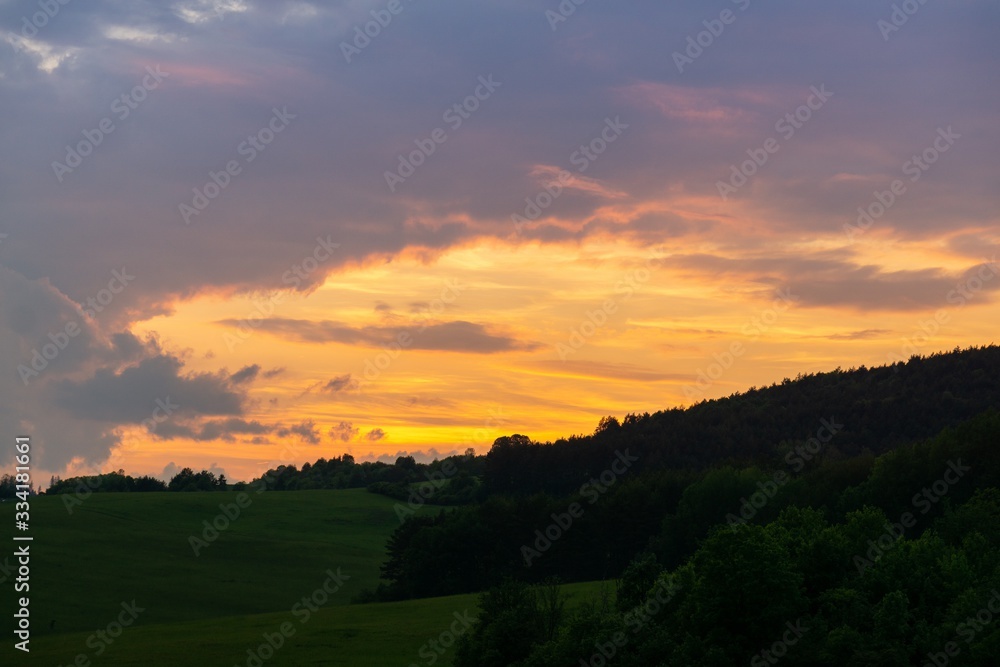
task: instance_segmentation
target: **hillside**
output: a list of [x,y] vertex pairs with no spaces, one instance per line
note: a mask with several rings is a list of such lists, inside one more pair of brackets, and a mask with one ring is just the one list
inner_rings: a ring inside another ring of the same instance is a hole
[[[106,667],[147,667],[187,665],[247,665],[249,651],[257,652],[266,635],[274,637],[284,623],[291,623],[294,632],[264,664],[270,667],[300,667],[304,665],[348,667],[367,667],[378,665],[428,664],[432,655],[436,666],[445,667],[453,663],[454,643],[446,647],[440,643],[441,634],[449,632],[455,616],[476,615],[478,596],[471,594],[396,603],[353,605],[331,604],[307,618],[294,616],[286,609],[269,613],[157,624],[141,622],[130,628],[93,663]],[[92,631],[41,636],[33,645],[29,665],[67,665],[77,653],[88,652],[86,643]],[[601,583],[567,585],[562,588],[568,599],[567,609],[572,609],[600,595]]]
[[487,458],[486,484],[491,492],[567,494],[577,489],[584,480],[601,472],[614,457],[614,451],[627,447],[638,459],[633,472],[663,469],[704,469],[721,463],[771,465],[818,432],[823,418],[843,424],[824,456],[830,458],[848,458],[868,451],[878,456],[903,444],[927,438],[1000,404],[1000,348],[994,345],[910,359],[907,363],[803,375],[777,384],[681,408],[640,415],[630,414],[621,421],[606,417],[593,435],[566,438],[540,448],[523,436],[502,439]]
[[[203,521],[213,521],[220,512],[219,505],[234,503],[236,492],[194,493],[95,493],[68,515],[61,496],[39,496],[32,499],[31,607],[40,644],[54,620],[56,633],[90,631],[105,616],[111,617],[122,601],[136,600],[144,608],[143,625],[269,612],[291,607],[293,602],[322,583],[326,569],[340,570],[350,578],[328,604],[345,606],[358,591],[375,583],[387,536],[398,523],[391,500],[359,490],[328,492],[264,493],[255,497],[236,520],[196,556],[188,538],[203,535]],[[5,526],[13,524],[14,503],[0,504],[0,520]]]
[[[636,556],[651,549],[665,566],[677,566],[691,556],[711,529],[762,488],[776,489],[765,510],[750,512],[757,520],[774,519],[781,507],[814,507],[833,520],[868,503],[888,510],[913,494],[889,497],[887,490],[909,489],[909,467],[930,475],[919,452],[928,451],[929,442],[951,443],[947,431],[976,424],[995,442],[1000,432],[990,411],[1000,405],[1000,347],[990,346],[939,354],[889,366],[807,375],[733,396],[648,415],[603,419],[593,435],[537,444],[521,434],[499,438],[486,458],[485,501],[434,517],[420,516],[395,531],[389,542],[381,596],[390,599],[460,593],[495,585],[506,575],[537,583],[550,575],[579,581],[619,576]],[[905,461],[893,477],[879,476],[879,485],[869,481],[893,461]],[[564,518],[575,502],[579,516]]]
[[[263,632],[273,633],[288,621],[296,632],[267,665],[354,665],[423,663],[420,648],[449,628],[454,612],[476,611],[476,595],[392,604],[351,605],[352,597],[375,586],[386,539],[398,522],[391,499],[362,490],[263,492],[196,557],[188,539],[220,513],[219,506],[235,502],[236,492],[176,493],[94,493],[68,514],[61,495],[32,497],[31,589],[32,643],[27,663],[6,641],[0,652],[0,664],[52,665],[71,664],[80,653],[99,665],[246,665],[247,649],[261,645]],[[94,632],[107,629],[133,601],[140,613],[115,642],[106,643]],[[342,586],[314,611],[300,601],[323,587],[330,571],[343,576]],[[583,584],[565,589],[577,602],[596,596],[599,585]],[[0,522],[12,525],[14,503],[0,503]],[[439,653],[436,664],[450,665],[453,651]],[[1,584],[11,593],[14,574]]]

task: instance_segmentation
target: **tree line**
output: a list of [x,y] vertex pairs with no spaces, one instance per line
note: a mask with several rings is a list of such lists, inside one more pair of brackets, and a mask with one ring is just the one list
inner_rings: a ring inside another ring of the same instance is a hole
[[[485,467],[485,456],[478,456],[470,449],[465,454],[451,456],[425,464],[416,462],[412,456],[399,456],[393,464],[378,461],[357,463],[350,453],[306,463],[300,468],[294,465],[281,465],[248,482],[230,483],[224,474],[216,475],[213,471],[203,470],[197,472],[186,466],[166,482],[151,476],[132,477],[121,470],[103,474],[66,478],[52,477],[46,492],[50,494],[76,493],[82,485],[94,492],[181,492],[243,490],[249,485],[265,481],[268,489],[280,491],[361,488],[402,500],[408,499],[416,486],[431,480],[442,480],[443,488],[436,484],[432,503],[450,505],[474,502],[484,495],[480,481]],[[0,498],[7,487],[0,483]]]
[[[653,539],[628,564],[604,597],[570,614],[552,596],[548,583],[530,584],[511,547],[505,554],[506,576],[481,596],[479,620],[459,642],[456,667],[572,667],[612,664],[622,667],[752,664],[889,666],[942,665],[993,666],[1000,651],[1000,432],[1000,414],[992,410],[930,440],[902,447],[869,462],[863,480],[844,474],[820,491],[807,488],[821,479],[826,466],[782,486],[747,520],[739,512],[769,478],[727,467],[712,470],[686,490]],[[470,560],[481,557],[478,543],[460,547]],[[571,548],[561,558],[575,560]]]

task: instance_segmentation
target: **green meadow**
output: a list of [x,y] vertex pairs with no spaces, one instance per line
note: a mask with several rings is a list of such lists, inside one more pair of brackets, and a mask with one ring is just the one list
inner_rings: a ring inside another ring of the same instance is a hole
[[[381,604],[350,605],[352,597],[376,586],[386,540],[398,523],[393,500],[361,490],[256,493],[247,491],[250,501],[235,520],[218,518],[218,525],[230,524],[195,555],[189,538],[205,539],[205,523],[225,515],[219,504],[235,507],[237,492],[183,493],[93,494],[69,514],[60,496],[32,498],[30,604],[32,637],[30,656],[13,649],[13,634],[6,634],[0,663],[35,665],[257,665],[249,653],[271,638],[278,651],[262,650],[264,665],[450,665],[453,650],[435,650],[427,642],[438,639],[468,611],[475,613],[476,595],[469,595]],[[132,602],[142,610],[117,639],[94,632],[117,632],[116,622]],[[569,585],[570,604],[598,595],[600,584]],[[14,573],[3,582],[6,618],[14,609]],[[13,527],[14,503],[0,503],[0,522]],[[337,592],[313,597],[312,609],[301,602],[325,585]],[[0,565],[13,565],[13,546],[0,551]],[[327,572],[341,576],[339,588]],[[278,641],[283,623],[287,639]]]

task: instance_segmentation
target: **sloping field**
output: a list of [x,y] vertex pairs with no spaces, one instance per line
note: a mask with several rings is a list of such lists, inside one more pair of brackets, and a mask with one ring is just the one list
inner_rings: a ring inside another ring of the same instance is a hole
[[[386,540],[398,523],[392,500],[362,490],[247,493],[250,503],[240,509],[236,492],[202,493],[94,494],[68,512],[61,497],[34,497],[31,502],[30,591],[15,594],[16,563],[13,540],[0,553],[0,576],[8,629],[17,596],[30,596],[31,655],[13,649],[14,635],[8,631],[0,653],[3,665],[251,665],[315,665],[450,665],[452,631],[464,631],[466,614],[475,612],[476,595],[472,595],[384,604],[347,605],[359,591],[376,586]],[[14,523],[14,503],[0,503],[0,522],[9,536]],[[578,601],[597,593],[597,583],[566,587]],[[224,529],[205,534],[205,521]],[[191,536],[204,540],[195,556]]]

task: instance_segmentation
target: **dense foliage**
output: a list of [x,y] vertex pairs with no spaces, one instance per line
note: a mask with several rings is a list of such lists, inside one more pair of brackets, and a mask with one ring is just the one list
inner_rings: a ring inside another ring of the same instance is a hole
[[[460,508],[401,527],[389,542],[381,597],[388,599],[479,591],[509,576],[533,582],[555,575],[572,581],[617,577],[639,552],[653,548],[664,565],[677,566],[690,556],[707,533],[730,514],[736,519],[771,520],[787,506],[813,507],[838,517],[868,501],[895,512],[891,494],[915,480],[905,465],[874,487],[860,486],[878,467],[897,466],[886,452],[902,455],[917,441],[934,437],[942,428],[962,423],[971,414],[1000,404],[1000,348],[988,347],[928,357],[886,367],[807,376],[725,399],[641,417],[629,416],[620,424],[613,418],[604,418],[593,435],[542,445],[520,434],[499,438],[487,456],[484,481],[488,494],[481,504]],[[745,501],[758,492],[769,501],[759,509]],[[629,460],[627,471],[614,472],[625,454]],[[928,472],[923,462],[912,461],[922,475]],[[575,502],[578,516],[567,514]]]
[[931,436],[1000,404],[1000,347],[989,346],[940,354],[879,367],[801,375],[778,384],[655,414],[628,415],[620,422],[613,417],[603,419],[594,434],[569,438],[540,446],[521,434],[498,439],[487,458],[486,481],[490,493],[566,495],[605,469],[618,451],[627,447],[639,458],[634,471],[664,469],[704,470],[721,464],[771,466],[780,465],[789,451],[816,434],[822,417],[844,423],[834,442],[823,450],[823,459],[851,458],[870,452],[877,455]]
[[[3,474],[0,478],[0,499],[11,499],[16,497],[19,483],[14,474]],[[29,495],[35,495],[35,490],[29,486],[29,489],[21,489]]]
[[[602,420],[593,434],[542,444],[518,434],[500,437],[486,456],[455,456],[424,465],[402,456],[393,463],[357,462],[349,455],[270,470],[259,479],[273,490],[357,488],[395,497],[401,524],[389,539],[380,587],[364,599],[397,599],[482,591],[480,617],[456,649],[456,665],[577,666],[769,665],[778,662],[812,665],[993,665],[1000,652],[1000,446],[1000,348],[991,346],[919,358],[883,367],[816,374],[681,409]],[[83,481],[104,491],[226,489],[225,478],[185,468],[168,483],[116,474],[54,482],[49,492],[73,492]],[[616,593],[573,613],[566,613],[553,581],[616,580]],[[453,506],[434,514],[409,510],[426,502]]]
[[[393,465],[380,462],[356,462],[350,454],[305,464],[300,469],[293,465],[283,465],[268,471],[251,483],[264,483],[269,490],[287,491],[291,490],[367,488],[372,492],[407,501],[415,496],[422,499],[420,485],[431,484],[434,491],[426,501],[440,505],[467,504],[482,497],[483,488],[480,481],[485,465],[485,457],[468,453],[452,456],[426,464],[418,463],[411,457],[398,457]],[[206,470],[196,471],[185,467],[166,483],[150,476],[134,477],[125,474],[123,470],[104,474],[61,479],[53,476],[47,494],[100,492],[207,491],[244,490],[248,485],[243,482],[229,483],[225,476]],[[14,481],[11,476],[11,496]],[[0,493],[7,488],[0,485]]]
[[447,504],[472,501],[477,495],[479,480],[485,466],[485,456],[478,456],[470,448],[465,454],[451,456],[425,464],[416,462],[412,456],[398,457],[392,465],[378,461],[357,463],[349,454],[304,464],[300,470],[294,465],[284,465],[267,471],[261,478],[268,480],[268,488],[274,490],[291,490],[361,488],[400,499],[407,499],[412,491],[411,486],[431,482],[435,484],[434,503]]
[[52,494],[58,494],[88,492],[144,492],[167,491],[167,484],[158,479],[148,476],[133,477],[125,474],[123,470],[99,475],[75,477],[64,479],[53,477],[50,481],[50,486],[45,493]]
[[[875,460],[864,480],[829,491],[824,503],[810,502],[803,477],[789,482],[770,498],[759,486],[756,500],[739,471],[720,467],[687,490],[658,539],[622,573],[615,602],[609,599],[560,619],[553,631],[530,633],[531,646],[502,644],[506,629],[538,623],[539,612],[524,584],[504,583],[486,597],[492,605],[461,642],[456,666],[478,665],[477,654],[501,653],[488,664],[545,667],[613,664],[628,667],[748,664],[895,666],[918,665],[996,665],[1000,644],[1000,413],[989,412],[931,440],[902,447]],[[715,523],[689,550],[673,547],[665,552],[684,522],[714,517]],[[740,498],[729,498],[729,509],[718,508],[713,493],[739,487],[759,512],[748,521],[739,515]]]

